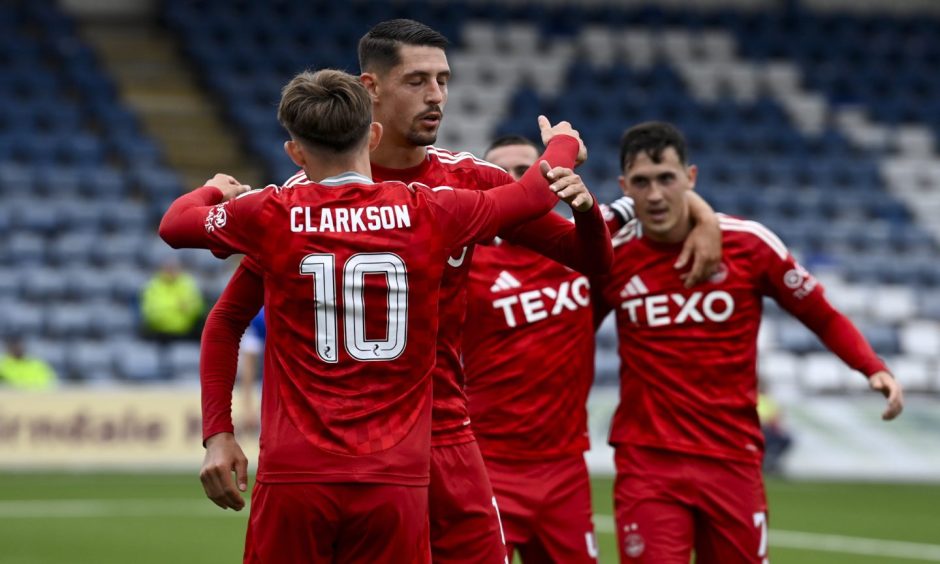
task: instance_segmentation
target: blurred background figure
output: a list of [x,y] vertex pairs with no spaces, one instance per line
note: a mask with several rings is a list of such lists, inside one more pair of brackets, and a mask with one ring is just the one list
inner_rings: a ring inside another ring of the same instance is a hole
[[757,409],[762,431],[765,441],[765,450],[763,464],[764,473],[770,475],[782,475],[781,463],[784,456],[792,447],[793,439],[791,434],[783,422],[782,413],[780,406],[770,393],[767,385],[761,379],[759,383],[758,402]]
[[254,399],[260,392],[260,383],[263,372],[263,356],[266,332],[263,307],[252,320],[243,337],[240,346],[240,363],[239,372],[243,397],[242,412],[240,420],[243,431],[257,433],[260,429],[260,403]]
[[195,278],[181,269],[179,262],[175,259],[171,258],[164,261],[160,269],[146,285],[141,295],[140,308],[144,335],[159,341],[168,341],[184,339],[198,340],[205,311],[205,303]]
[[23,343],[17,338],[12,338],[7,341],[5,354],[0,359],[0,385],[6,385],[14,388],[36,390],[53,388],[56,382],[56,374],[52,367],[42,359],[27,355]]

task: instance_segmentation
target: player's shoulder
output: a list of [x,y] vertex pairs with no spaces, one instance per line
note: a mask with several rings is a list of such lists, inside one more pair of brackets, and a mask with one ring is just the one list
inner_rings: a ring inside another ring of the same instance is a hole
[[634,219],[626,223],[622,228],[612,235],[611,240],[613,248],[618,249],[624,249],[629,248],[631,244],[637,241],[641,235],[641,225],[638,220]]
[[480,158],[469,152],[454,152],[432,146],[428,146],[427,151],[430,159],[448,172],[480,177],[485,179],[509,174],[503,168]]
[[718,218],[724,244],[738,244],[771,251],[782,259],[786,259],[789,253],[788,249],[781,239],[768,227],[757,221],[719,213]]

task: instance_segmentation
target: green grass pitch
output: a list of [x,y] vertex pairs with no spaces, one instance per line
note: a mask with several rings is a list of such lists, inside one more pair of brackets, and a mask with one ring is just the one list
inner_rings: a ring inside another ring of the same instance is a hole
[[[0,564],[102,564],[229,563],[240,562],[247,512],[221,511],[204,498],[196,475],[171,474],[0,474]],[[771,480],[768,484],[771,513],[771,561],[775,564],[899,564],[915,562],[940,562],[940,485],[820,482],[794,482]],[[611,479],[597,478],[593,482],[601,563],[617,562],[610,495]]]

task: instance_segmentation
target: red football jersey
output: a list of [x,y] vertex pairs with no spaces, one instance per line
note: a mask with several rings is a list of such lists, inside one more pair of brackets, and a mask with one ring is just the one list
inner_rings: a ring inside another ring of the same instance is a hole
[[[473,440],[465,391],[465,379],[461,361],[461,344],[466,313],[466,283],[474,249],[472,245],[457,250],[447,259],[440,291],[439,315],[441,319],[437,343],[437,359],[433,374],[433,445],[457,444]],[[604,250],[609,244],[609,233],[599,205],[594,207],[579,224],[574,225],[557,214],[551,213],[531,222],[509,229],[500,234],[503,238],[521,243],[559,261],[577,266],[583,270],[603,263]],[[396,180],[428,186],[452,186],[470,190],[485,190],[513,182],[512,177],[501,168],[466,153],[454,153],[434,147],[428,147],[426,159],[418,166],[407,169],[391,169],[372,164],[372,177],[378,181]],[[306,177],[302,171],[289,180],[288,184]],[[578,244],[572,243],[581,236]],[[572,166],[572,161],[562,166]]]
[[[348,173],[315,183],[306,180],[250,192],[224,204],[186,209],[204,215],[204,228],[192,235],[220,256],[240,252],[252,256],[263,272],[268,330],[265,359],[265,389],[277,394],[265,394],[258,479],[264,482],[315,481],[358,481],[421,485],[427,483],[430,440],[431,377],[438,320],[438,291],[447,256],[455,249],[483,237],[492,237],[513,207],[516,221],[545,213],[556,200],[540,183],[540,192],[529,192],[523,207],[509,205],[516,200],[490,198],[480,192],[406,185],[400,182],[375,183],[360,175]],[[170,209],[160,234],[192,223],[192,214],[179,221]],[[501,194],[520,194],[516,185]]]
[[[723,256],[720,270],[707,282],[686,290],[673,267],[682,245],[664,245],[642,237],[633,223],[615,238],[615,262],[610,275],[595,282],[595,304],[602,313],[616,309],[621,365],[621,398],[611,426],[610,441],[613,446],[633,444],[730,459],[756,461],[762,457],[763,441],[757,414],[757,339],[764,295],[775,299],[783,308],[810,326],[818,312],[833,311],[817,281],[795,261],[778,237],[759,223],[719,215],[723,239]],[[852,338],[839,356],[857,368],[883,366],[850,323],[840,332]]]
[[478,246],[474,255],[469,279],[467,317],[463,346],[467,393],[474,431],[485,457],[505,459],[542,459],[581,453],[589,447],[586,401],[593,380],[594,362],[594,336],[589,278],[530,250],[504,242]]

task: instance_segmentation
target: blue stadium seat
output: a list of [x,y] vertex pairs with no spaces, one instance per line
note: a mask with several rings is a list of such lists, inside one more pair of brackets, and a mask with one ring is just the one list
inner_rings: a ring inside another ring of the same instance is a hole
[[66,348],[66,360],[67,372],[63,375],[67,380],[78,381],[113,380],[115,376],[114,367],[114,353],[112,347],[107,342],[88,340],[72,340]]
[[49,337],[66,338],[76,338],[88,335],[91,325],[91,321],[96,312],[93,307],[73,304],[61,303],[48,308],[47,316],[46,333]]
[[68,296],[75,300],[82,302],[109,300],[113,296],[112,287],[112,275],[107,271],[87,265],[74,265],[63,271],[62,275],[67,281],[67,288]]
[[20,271],[21,294],[26,298],[38,302],[44,302],[60,300],[66,297],[68,281],[60,270],[49,267],[23,267]]
[[0,330],[4,337],[31,337],[40,335],[43,330],[45,322],[44,310],[36,305],[19,301],[1,301],[0,307],[4,314],[0,318]]
[[129,382],[151,382],[167,378],[166,368],[162,358],[161,349],[156,345],[140,341],[136,341],[129,346],[125,343],[120,347],[123,353],[115,357],[115,365],[119,377]]
[[104,339],[111,339],[124,337],[136,333],[139,326],[139,319],[136,311],[129,304],[119,305],[111,303],[102,303],[95,308],[95,314],[90,323],[89,334]]
[[119,265],[106,271],[110,279],[112,295],[114,299],[124,303],[135,303],[140,293],[148,281],[152,274],[135,266],[129,265]]
[[195,342],[181,342],[169,345],[167,351],[166,357],[169,377],[173,379],[192,380],[199,381],[199,370],[200,348],[199,344]]
[[49,261],[60,267],[77,264],[84,265],[91,261],[92,251],[95,245],[103,236],[100,232],[88,230],[89,231],[63,231],[49,243],[48,250]]

